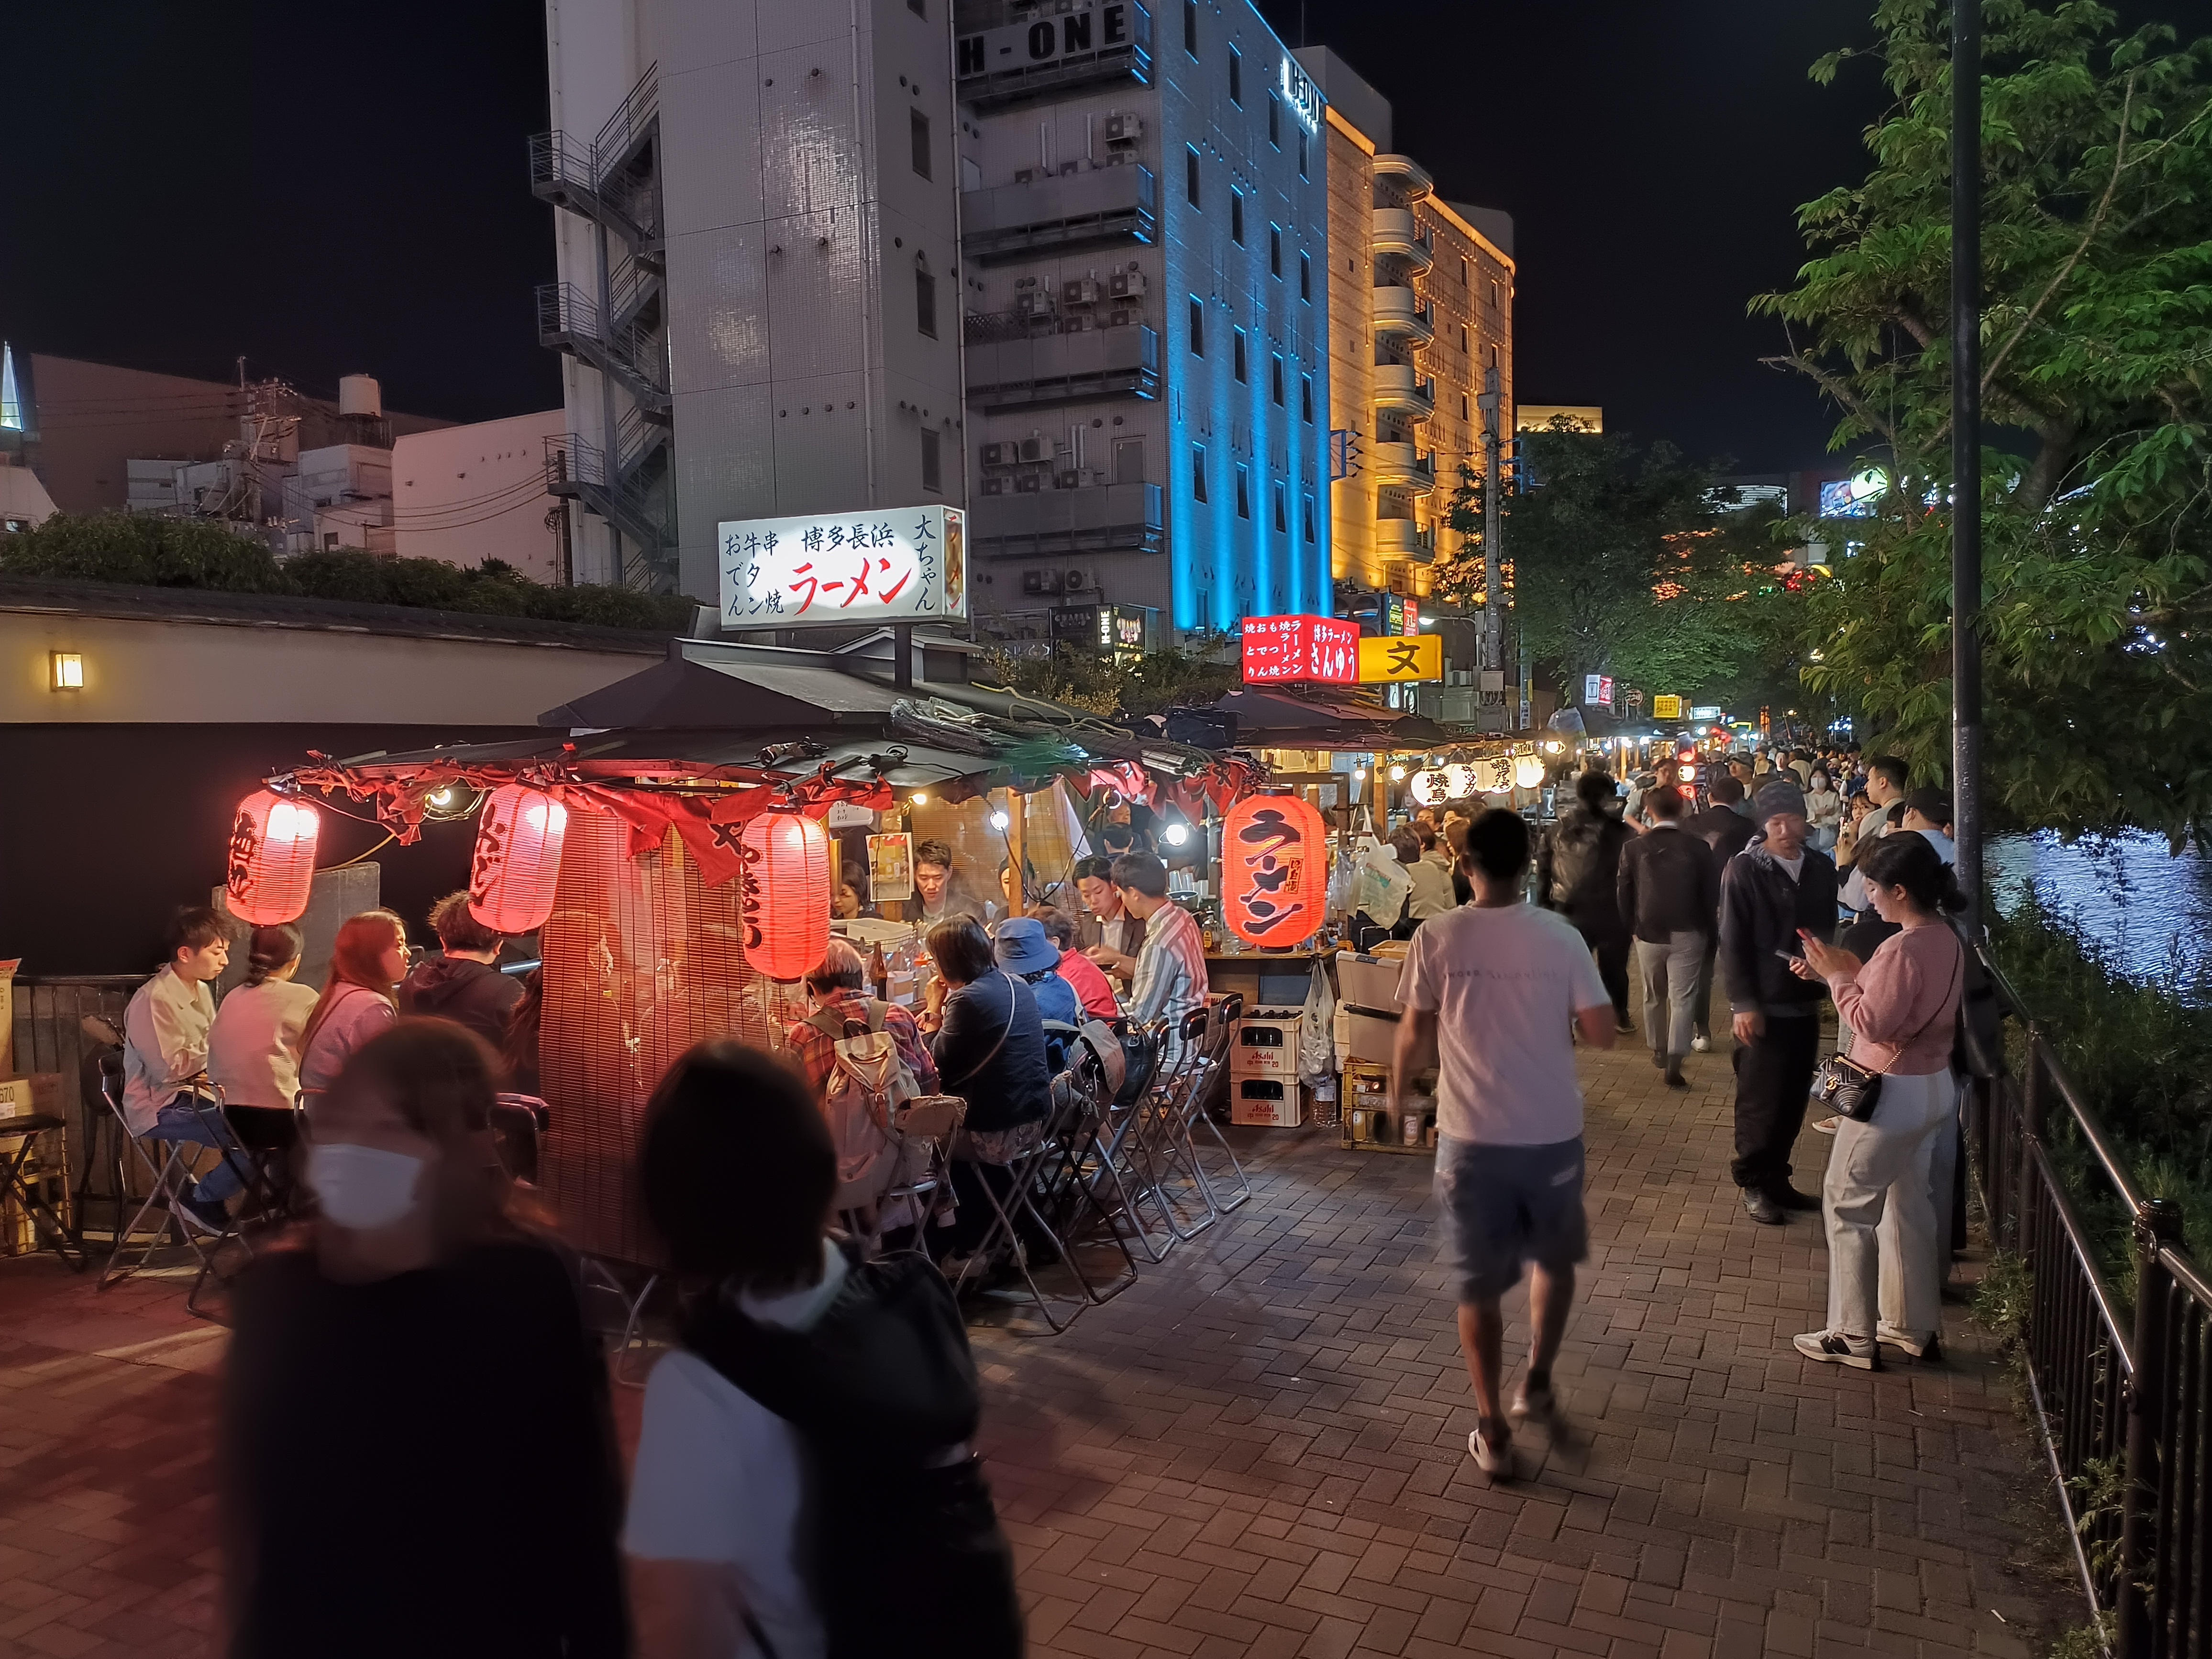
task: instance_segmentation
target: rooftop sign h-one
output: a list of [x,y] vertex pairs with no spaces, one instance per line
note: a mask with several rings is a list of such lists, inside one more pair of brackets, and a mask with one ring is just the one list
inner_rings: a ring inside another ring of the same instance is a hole
[[719,524],[721,617],[725,626],[789,627],[957,619],[968,616],[963,511],[933,505]]

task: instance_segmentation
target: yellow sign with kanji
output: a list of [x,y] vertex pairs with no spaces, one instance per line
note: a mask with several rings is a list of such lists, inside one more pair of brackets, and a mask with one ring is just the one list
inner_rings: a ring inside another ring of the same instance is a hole
[[1443,678],[1443,640],[1436,634],[1394,636],[1364,636],[1358,641],[1358,679],[1361,684],[1440,681]]
[[1657,720],[1674,720],[1683,719],[1683,699],[1678,696],[1654,696],[1651,717]]

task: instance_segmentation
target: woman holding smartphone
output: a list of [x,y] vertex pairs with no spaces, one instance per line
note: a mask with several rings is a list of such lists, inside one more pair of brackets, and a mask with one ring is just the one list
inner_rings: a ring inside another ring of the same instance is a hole
[[1828,1327],[1793,1339],[1807,1358],[1873,1370],[1884,1345],[1922,1360],[1936,1356],[1943,1251],[1931,1179],[1939,1144],[1954,1132],[1959,1085],[1949,1066],[1965,970],[1964,946],[1942,913],[1964,907],[1950,871],[1923,836],[1899,834],[1869,843],[1859,860],[1867,891],[1881,916],[1899,927],[1866,961],[1806,934],[1798,975],[1827,982],[1841,1019],[1855,1033],[1851,1058],[1880,1078],[1874,1114],[1866,1121],[1841,1121],[1824,1182],[1823,1205],[1830,1255]]

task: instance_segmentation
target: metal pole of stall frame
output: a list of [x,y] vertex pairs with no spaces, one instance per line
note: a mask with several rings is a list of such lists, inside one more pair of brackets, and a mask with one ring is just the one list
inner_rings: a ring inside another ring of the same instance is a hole
[[1982,666],[1977,622],[1982,600],[1980,277],[1982,0],[1953,0],[1952,226],[1953,489],[1953,749],[1957,879],[1967,900],[1969,935],[1978,937],[1981,895],[1983,815],[1981,793]]

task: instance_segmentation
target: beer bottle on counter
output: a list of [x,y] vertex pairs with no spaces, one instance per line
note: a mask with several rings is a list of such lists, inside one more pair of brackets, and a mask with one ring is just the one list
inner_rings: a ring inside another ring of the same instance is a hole
[[872,945],[865,970],[873,988],[873,994],[878,1000],[889,1001],[889,966],[880,940]]

